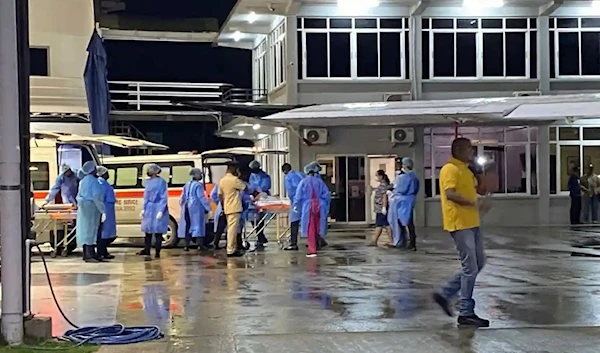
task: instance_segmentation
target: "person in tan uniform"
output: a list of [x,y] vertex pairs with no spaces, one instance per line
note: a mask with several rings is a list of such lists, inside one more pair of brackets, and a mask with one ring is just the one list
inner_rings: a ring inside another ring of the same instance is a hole
[[221,205],[223,205],[223,213],[225,214],[227,223],[227,257],[239,257],[243,256],[243,252],[237,250],[237,236],[240,219],[243,209],[241,192],[246,190],[247,186],[238,176],[236,164],[231,162],[227,167],[227,172],[219,182],[218,187],[218,195]]

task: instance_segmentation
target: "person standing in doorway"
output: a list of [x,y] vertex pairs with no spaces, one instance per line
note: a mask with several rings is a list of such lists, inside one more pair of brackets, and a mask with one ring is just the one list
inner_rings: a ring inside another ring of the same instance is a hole
[[390,186],[390,181],[384,170],[378,170],[376,173],[376,180],[381,184],[376,188],[374,196],[374,210],[376,214],[375,226],[376,226],[371,240],[368,245],[375,247],[378,245],[378,241],[384,229],[388,236],[388,240],[387,247],[393,247],[392,231],[387,218],[387,213],[394,211],[387,208],[389,207],[387,193]]
[[399,194],[399,198],[397,210],[393,210],[398,212],[398,219],[402,227],[408,229],[409,242],[406,248],[407,250],[416,251],[416,232],[414,224],[414,210],[416,202],[416,197],[420,188],[420,183],[416,174],[413,170],[414,163],[412,159],[408,157],[404,157],[402,160],[402,169],[404,174],[400,179],[400,184],[398,188]]
[[159,259],[162,246],[163,237],[168,231],[169,222],[168,199],[168,187],[166,182],[160,175],[162,168],[155,164],[150,164],[147,169],[147,174],[148,178],[145,181],[143,208],[141,212],[142,221],[141,225],[141,229],[145,234],[145,248],[139,254],[148,257],[149,259],[153,236],[155,243],[155,258]]
[[590,222],[597,223],[598,217],[598,193],[600,190],[600,184],[598,176],[594,172],[594,166],[589,163],[585,174],[581,178],[581,188],[583,192],[583,206],[582,204],[584,222],[588,223]]
[[571,171],[570,177],[568,181],[568,188],[570,196],[571,201],[570,208],[570,221],[571,225],[576,225],[581,223],[580,219],[582,206],[582,187],[580,181],[580,172],[578,167],[573,167]]
[[236,176],[237,170],[235,162],[227,164],[227,173],[219,180],[218,190],[219,200],[223,208],[223,212],[226,216],[227,226],[227,257],[240,257],[244,254],[237,249],[237,235],[240,223],[240,218],[243,210],[242,201],[242,196],[241,192],[247,190],[247,185]]
[[451,148],[452,158],[440,171],[441,202],[444,230],[448,231],[452,237],[459,253],[462,269],[450,279],[444,287],[433,295],[433,299],[439,304],[447,315],[452,316],[451,299],[460,292],[460,313],[458,319],[459,325],[479,327],[489,327],[489,321],[478,317],[474,312],[475,304],[473,297],[473,292],[477,276],[483,268],[486,260],[482,234],[480,230],[480,221],[479,210],[485,211],[489,210],[489,203],[479,204],[477,190],[476,192],[477,182],[475,176],[467,165],[473,158],[473,152],[471,141],[465,138],[457,138],[452,143]]
[[[282,171],[284,175],[284,184],[288,198],[293,201],[299,184],[304,179],[304,175],[298,171],[294,171],[289,163],[285,163],[282,167]],[[283,250],[290,251],[298,251],[298,237],[301,215],[300,210],[292,208],[291,206],[289,216],[291,237],[290,235],[290,244]]]

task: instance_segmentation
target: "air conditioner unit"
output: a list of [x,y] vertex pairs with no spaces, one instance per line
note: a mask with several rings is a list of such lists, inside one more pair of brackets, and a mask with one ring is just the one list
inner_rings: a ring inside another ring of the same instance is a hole
[[412,128],[392,128],[391,131],[391,139],[393,143],[396,143],[409,144],[414,142],[414,129]]
[[412,100],[412,96],[411,92],[399,92],[395,93],[385,93],[383,97],[384,102],[404,101],[410,101]]
[[534,91],[519,91],[513,92],[513,96],[516,97],[522,97],[537,96],[541,96],[542,94],[542,92],[538,90]]
[[304,138],[314,145],[323,145],[328,143],[328,133],[327,129],[321,128],[307,128],[303,130],[303,134]]

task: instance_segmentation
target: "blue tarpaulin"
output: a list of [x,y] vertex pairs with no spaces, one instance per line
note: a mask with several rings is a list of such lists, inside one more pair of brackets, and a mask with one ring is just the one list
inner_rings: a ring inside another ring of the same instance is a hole
[[[107,60],[107,54],[104,48],[102,39],[95,29],[87,46],[88,55],[84,75],[85,84],[87,99],[92,127],[93,134],[109,134],[109,127],[108,123],[111,106],[111,102],[108,83]],[[108,154],[108,146],[103,146],[103,153]]]

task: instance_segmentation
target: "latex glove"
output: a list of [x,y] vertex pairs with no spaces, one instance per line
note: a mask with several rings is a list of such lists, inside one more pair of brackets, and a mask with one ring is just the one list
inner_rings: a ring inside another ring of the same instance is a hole
[[293,211],[294,213],[298,213],[298,208],[297,207],[293,207]]
[[214,218],[214,215],[212,211],[209,211],[207,215],[207,218],[210,219]]
[[157,221],[158,220],[162,219],[163,215],[163,214],[162,212],[158,212],[156,216]]
[[104,223],[105,222],[107,217],[105,213],[102,213],[101,218],[101,223]]
[[387,209],[384,207],[383,207],[381,212],[383,215],[387,215]]
[[140,218],[143,218],[144,214],[144,210],[143,209],[140,213]]

